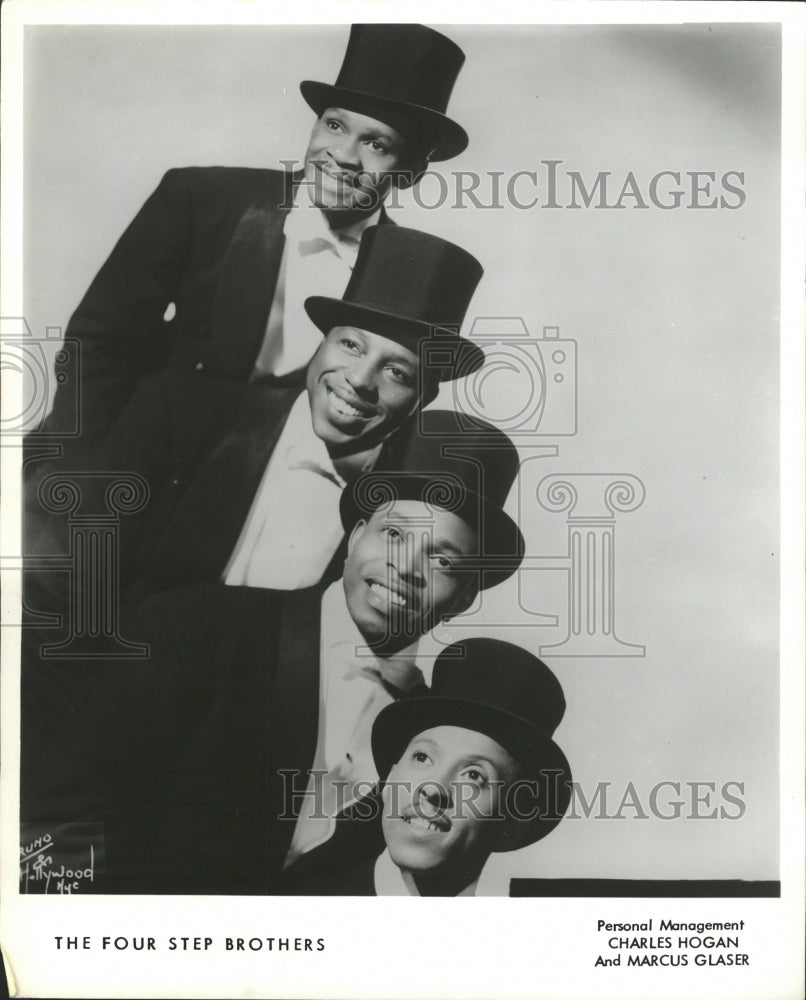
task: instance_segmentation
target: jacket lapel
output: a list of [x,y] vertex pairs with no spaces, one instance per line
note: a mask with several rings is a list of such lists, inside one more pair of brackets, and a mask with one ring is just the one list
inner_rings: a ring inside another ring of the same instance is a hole
[[[213,308],[211,324],[212,330],[211,360],[214,370],[229,378],[247,379],[252,371],[266,331],[271,303],[274,299],[285,242],[283,228],[292,205],[295,190],[303,178],[302,172],[279,174],[272,171],[263,201],[250,207],[241,218],[227,251]],[[378,225],[395,225],[382,207]]]
[[278,623],[279,631],[271,704],[269,708],[267,738],[269,815],[267,825],[267,847],[270,872],[279,873],[291,842],[302,796],[307,788],[309,773],[315,756],[319,717],[321,607],[323,585],[284,594],[283,610]]
[[216,371],[229,378],[246,379],[250,375],[267,326],[270,305],[274,297],[285,241],[283,228],[293,200],[293,189],[301,175],[272,173],[262,203],[251,206],[243,215],[228,248],[222,270],[212,314],[212,362]]
[[260,383],[235,386],[244,399],[241,416],[219,438],[196,468],[181,470],[182,456],[179,444],[180,477],[186,475],[190,483],[161,539],[157,555],[160,565],[170,572],[181,566],[182,577],[216,579],[221,575],[234,549],[269,460],[299,391],[292,389],[271,389]]

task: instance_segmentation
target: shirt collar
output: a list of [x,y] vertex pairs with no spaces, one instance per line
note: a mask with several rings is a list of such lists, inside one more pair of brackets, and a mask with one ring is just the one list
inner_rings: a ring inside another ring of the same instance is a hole
[[[377,896],[416,896],[420,895],[413,877],[410,873],[402,871],[393,861],[387,848],[377,859],[374,869],[374,885]],[[475,896],[478,879],[462,889],[458,896]]]
[[[380,206],[370,215],[359,219],[350,225],[344,227],[340,227],[337,231],[330,230],[333,235],[340,241],[346,243],[355,245],[356,249],[365,230],[379,223],[381,212]],[[320,212],[321,217],[326,222],[325,216]]]
[[288,443],[281,455],[288,469],[308,469],[332,480],[343,489],[346,484],[336,469],[325,444],[314,431],[310,408],[310,398],[308,392],[304,390],[297,398],[292,406],[283,431],[283,435]]
[[284,225],[284,233],[287,239],[295,245],[301,253],[313,253],[330,248],[340,255],[346,249],[354,255],[357,250],[362,233],[371,226],[378,224],[381,213],[380,207],[370,215],[336,231],[331,228],[323,211],[314,207],[310,201],[300,199],[299,188],[295,195],[294,203]]
[[[282,456],[289,470],[306,469],[331,480],[343,490],[348,482],[337,469],[323,441],[315,433],[311,416],[309,395],[306,390],[294,401],[283,431],[282,446],[279,452]],[[351,479],[373,468],[383,447],[383,442],[362,454],[362,467],[350,473]]]
[[[419,639],[393,656],[384,657],[373,654],[350,616],[342,579],[331,584],[325,592],[322,601],[322,632],[326,647],[332,651],[339,649],[345,657],[354,661],[357,671],[366,669],[378,672],[382,679],[402,693],[407,693],[416,686],[424,683],[423,675],[416,663],[420,643]],[[333,663],[340,661],[342,657],[333,657]]]

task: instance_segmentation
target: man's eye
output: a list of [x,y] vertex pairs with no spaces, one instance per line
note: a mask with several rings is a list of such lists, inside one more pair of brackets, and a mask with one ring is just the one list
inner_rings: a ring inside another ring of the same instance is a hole
[[369,143],[371,150],[375,153],[379,155],[384,155],[388,152],[387,148],[382,144],[376,140],[371,140]]
[[342,338],[340,342],[342,346],[349,350],[354,351],[358,351],[358,344],[354,340],[344,337],[346,338]]
[[431,557],[432,564],[437,568],[441,570],[449,570],[453,568],[453,564],[449,558],[439,554],[433,554]]
[[410,385],[413,380],[411,374],[406,370],[393,365],[387,367],[387,370],[394,380],[406,385]]
[[422,763],[426,763],[429,759],[428,755],[423,751],[419,750],[412,753],[412,758],[415,762]]
[[397,541],[403,538],[402,532],[398,528],[393,525],[385,525],[383,529],[384,533],[391,539]]
[[325,123],[326,128],[332,131],[340,131],[342,127],[338,121],[332,119],[328,119]]
[[487,778],[485,774],[476,768],[471,768],[466,771],[466,775],[469,780],[479,785],[486,785],[487,781]]

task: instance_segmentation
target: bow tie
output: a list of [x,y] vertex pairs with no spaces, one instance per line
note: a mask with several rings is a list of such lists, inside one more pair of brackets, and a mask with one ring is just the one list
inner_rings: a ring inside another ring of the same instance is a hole
[[375,668],[367,667],[358,667],[345,672],[343,676],[345,680],[351,680],[358,677],[362,677],[379,685],[396,701],[405,696],[405,691],[385,679],[381,671]]
[[345,482],[332,467],[308,449],[300,445],[291,445],[286,454],[286,463],[289,470],[304,470],[313,472],[331,481],[341,488],[345,487]]
[[324,235],[320,235],[312,237],[300,239],[298,243],[298,251],[301,257],[308,257],[327,250],[331,250],[341,259],[350,266],[354,265],[358,249],[358,242],[350,239],[330,238]]
[[360,240],[348,234],[340,235],[332,231],[318,209],[303,208],[293,211],[285,226],[285,237],[297,246],[299,254],[303,257],[330,250],[343,258],[348,258],[354,263]]
[[302,256],[308,256],[331,248],[338,253],[338,251],[335,240],[334,240],[321,235],[300,239],[297,244],[299,251]]

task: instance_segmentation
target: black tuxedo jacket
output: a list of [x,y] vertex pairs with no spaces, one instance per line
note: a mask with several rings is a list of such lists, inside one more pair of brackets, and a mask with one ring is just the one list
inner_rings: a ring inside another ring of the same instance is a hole
[[117,673],[100,697],[117,707],[107,714],[106,733],[97,743],[97,756],[104,769],[105,794],[112,807],[107,810],[107,891],[237,894],[287,893],[299,880],[352,867],[382,851],[379,799],[373,795],[338,818],[333,838],[290,870],[292,878],[283,875],[283,865],[294,831],[315,754],[319,720],[321,601],[324,585],[290,593],[213,585],[191,586],[156,595],[141,604],[130,625],[153,646],[149,665]]
[[[75,353],[64,372],[72,386],[80,375],[81,421],[81,448],[84,452],[100,439],[143,377],[167,368],[202,380],[210,375],[244,382],[250,377],[265,331],[278,277],[284,243],[283,226],[302,175],[273,170],[225,167],[188,167],[169,170],[118,241],[71,318],[64,336],[80,344],[80,373]],[[59,388],[43,430],[57,435],[66,433],[73,424],[73,392]],[[380,223],[391,222],[382,210]],[[69,438],[64,440],[68,456],[71,450]]]
[[290,880],[288,894],[296,895],[333,896],[376,896],[374,871],[379,851],[372,856],[366,858],[358,864],[345,870],[343,866],[336,865],[331,870],[311,879],[298,881]]
[[[123,414],[92,458],[91,467],[96,470],[121,469],[141,475],[148,485],[149,499],[140,511],[119,518],[121,583],[129,605],[143,595],[188,582],[219,579],[237,543],[259,485],[292,406],[302,390],[257,382],[244,384],[221,378],[199,380],[165,371],[142,382]],[[100,509],[105,481],[102,475],[90,502]]]
[[307,773],[314,759],[318,725],[321,596],[324,585],[293,593],[210,585],[185,587],[151,597],[140,605],[132,628],[152,644],[152,663],[133,683],[128,677],[116,699],[121,712],[106,759],[116,763],[107,776],[117,807],[110,817],[107,859],[112,891],[242,894],[264,894],[272,877],[280,872],[293,833],[299,802],[290,792],[306,788]]
[[[120,599],[131,605],[143,595],[195,580],[218,580],[234,548],[265,469],[299,389],[267,386],[263,383],[241,384],[222,378],[203,380],[165,372],[144,379],[115,424],[89,456],[74,464],[29,462],[26,469],[24,531],[27,555],[45,557],[43,571],[26,573],[26,606],[33,612],[64,612],[69,578],[51,570],[46,557],[71,553],[70,518],[76,514],[98,518],[109,517],[106,488],[119,474],[140,476],[146,485],[142,505],[116,518],[116,567]],[[75,481],[81,496],[79,510],[61,514],[43,506],[42,489],[51,476]]]
[[379,785],[369,795],[349,807],[337,816],[333,836],[327,841],[301,857],[271,884],[269,892],[281,895],[375,895],[374,864],[385,847],[381,824],[383,804]]
[[[27,658],[22,681],[22,820],[39,824],[102,823],[104,832],[105,870],[96,891],[151,892],[265,892],[269,876],[280,869],[293,832],[294,818],[281,819],[286,795],[281,770],[303,773],[313,765],[318,725],[321,596],[325,585],[291,593],[230,587],[218,583],[186,586],[150,597],[123,615],[123,626],[132,639],[149,644],[149,657],[75,663]],[[293,788],[306,787],[298,776]]]
[[[117,567],[122,601],[130,606],[149,594],[187,583],[219,580],[237,542],[269,460],[300,389],[261,381],[241,383],[221,378],[197,379],[167,371],[144,379],[114,426],[79,471],[93,474],[77,478],[82,491],[81,515],[107,515],[106,490],[116,471],[139,474],[147,485],[148,498],[140,510],[120,515],[117,526]],[[27,554],[49,556],[70,551],[69,517],[43,510],[38,489],[43,475],[32,462],[26,488],[25,533]],[[68,577],[45,568],[44,572],[26,574],[26,605],[33,612],[64,612]],[[375,468],[395,469],[407,438],[416,426],[416,417],[408,421],[385,443]],[[340,548],[324,578],[330,581],[340,576],[344,553]]]
[[[290,593],[212,584],[194,584],[150,596],[122,618],[127,636],[149,645],[149,658],[78,663],[29,658],[23,663],[22,696],[21,820],[55,828],[67,823],[102,824],[105,855],[93,888],[100,893],[316,894],[340,872],[350,870],[383,851],[380,797],[375,793],[338,816],[333,837],[284,872],[283,867],[314,760],[319,722],[321,600],[325,584]],[[421,686],[407,696],[424,693]]]

